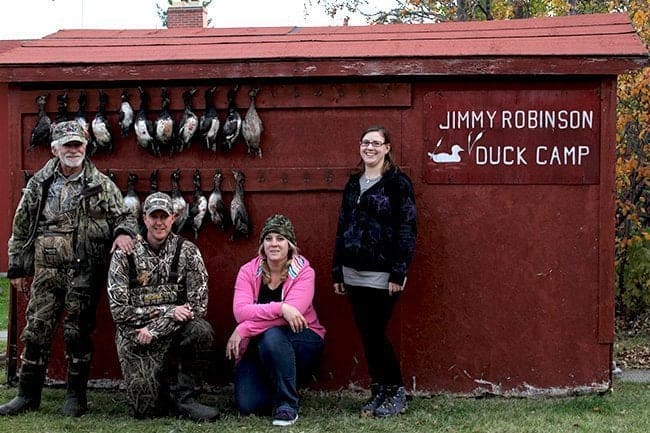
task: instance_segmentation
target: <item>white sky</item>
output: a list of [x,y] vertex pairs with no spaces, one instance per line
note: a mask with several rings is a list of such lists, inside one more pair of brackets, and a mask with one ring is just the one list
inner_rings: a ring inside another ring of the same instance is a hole
[[[168,3],[164,0],[0,0],[0,39],[28,39],[39,38],[62,29],[137,29],[162,28],[154,6],[158,2],[166,7]],[[254,27],[277,26],[317,26],[342,25],[343,17],[331,19],[317,6],[313,7],[310,16],[304,17],[304,0],[214,0],[208,8],[208,15],[212,20],[210,27],[236,27],[249,26]],[[392,0],[371,0],[372,5],[385,9],[392,4]],[[366,24],[362,16],[352,16],[349,25],[362,25]]]

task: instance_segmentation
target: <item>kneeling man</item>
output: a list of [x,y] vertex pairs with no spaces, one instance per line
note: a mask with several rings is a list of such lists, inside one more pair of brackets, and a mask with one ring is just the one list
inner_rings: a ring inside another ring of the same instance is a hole
[[[204,378],[212,351],[214,333],[210,324],[203,319],[206,313],[208,300],[207,273],[201,254],[194,244],[171,232],[175,218],[170,195],[158,192],[147,196],[143,207],[144,231],[136,239],[134,253],[128,255],[118,249],[112,257],[108,280],[108,291],[111,313],[117,326],[116,343],[131,413],[136,418],[175,414],[199,421],[212,421],[219,417],[216,409],[196,402],[193,397]],[[177,371],[172,369],[172,359],[177,361]]]

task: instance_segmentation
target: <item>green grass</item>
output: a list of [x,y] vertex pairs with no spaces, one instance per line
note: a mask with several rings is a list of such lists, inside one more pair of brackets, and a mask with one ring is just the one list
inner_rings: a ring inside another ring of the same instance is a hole
[[[529,433],[579,432],[596,433],[600,432],[645,433],[650,430],[650,385],[616,382],[614,391],[601,396],[595,395],[561,398],[517,399],[493,398],[474,399],[439,396],[429,398],[417,397],[412,399],[407,414],[388,420],[362,419],[356,414],[363,396],[355,393],[308,393],[303,400],[301,416],[296,425],[281,430],[285,432],[390,432],[409,433],[414,432]],[[235,414],[231,402],[231,390],[226,388],[215,394],[204,396],[203,402],[219,407],[223,414],[222,420],[214,424],[200,424],[171,418],[137,421],[128,416],[123,393],[119,391],[90,391],[91,412],[79,419],[68,419],[58,414],[65,390],[49,388],[45,390],[41,411],[1,420],[3,431],[15,433],[24,432],[54,433],[58,432],[137,433],[246,432],[279,432],[278,428],[270,426],[270,419],[265,417],[240,417]],[[13,397],[16,390],[2,387],[0,391],[0,400],[5,401]]]
[[[240,417],[236,415],[231,400],[231,389],[225,388],[214,394],[202,396],[203,402],[219,407],[223,415],[222,420],[213,424],[200,424],[171,418],[137,421],[128,416],[124,393],[120,391],[93,390],[88,394],[92,412],[78,419],[65,418],[58,413],[64,397],[64,390],[59,388],[45,388],[41,411],[14,417],[0,419],[1,431],[15,433],[117,433],[269,432],[357,432],[361,433],[390,432],[406,433],[423,432],[468,433],[601,433],[645,433],[650,430],[650,384],[635,384],[616,381],[613,391],[605,394],[562,398],[516,399],[494,398],[473,399],[442,396],[413,398],[410,402],[410,410],[404,415],[390,420],[360,419],[356,413],[365,395],[350,392],[334,393],[308,393],[303,400],[300,418],[295,426],[280,429],[270,425],[270,419],[265,417]],[[6,329],[8,310],[8,281],[4,278],[0,278],[3,289],[0,298],[0,329]],[[0,404],[14,397],[16,389],[0,385]],[[631,338],[618,348],[623,349],[646,343],[646,339]],[[0,365],[0,383],[4,383],[6,376],[5,365]]]
[[4,330],[8,329],[9,303],[9,280],[3,276],[0,280],[0,330]]

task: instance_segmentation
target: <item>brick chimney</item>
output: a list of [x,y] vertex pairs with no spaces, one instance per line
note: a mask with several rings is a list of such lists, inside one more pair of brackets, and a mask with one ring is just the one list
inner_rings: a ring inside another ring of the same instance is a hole
[[207,27],[207,10],[201,5],[199,1],[177,1],[175,0],[167,11],[167,28],[203,28]]

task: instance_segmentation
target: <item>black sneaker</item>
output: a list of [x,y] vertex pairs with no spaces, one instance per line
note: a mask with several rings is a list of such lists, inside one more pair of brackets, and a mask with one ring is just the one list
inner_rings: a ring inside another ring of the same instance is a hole
[[391,417],[397,415],[405,413],[407,409],[406,393],[404,386],[398,387],[388,387],[387,391],[387,395],[384,401],[374,412],[374,416],[381,418]]
[[360,412],[360,417],[370,417],[374,416],[375,411],[384,401],[386,397],[385,392],[385,386],[380,384],[371,384],[370,391],[371,389],[371,395],[369,399],[362,405]]
[[281,406],[275,410],[275,413],[273,418],[272,425],[277,426],[289,426],[294,424],[298,419],[298,414],[296,410],[288,406]]

